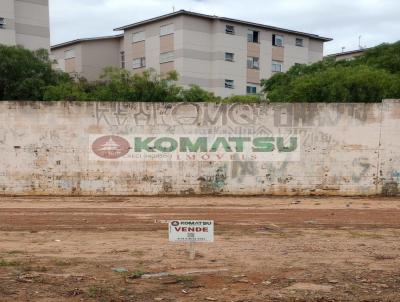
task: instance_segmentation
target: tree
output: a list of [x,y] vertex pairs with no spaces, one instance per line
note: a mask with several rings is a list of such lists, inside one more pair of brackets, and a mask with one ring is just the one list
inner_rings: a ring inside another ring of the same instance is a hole
[[379,102],[384,98],[400,98],[400,42],[389,45],[385,44],[369,50],[362,56],[350,61],[339,61],[337,62],[333,59],[326,59],[311,65],[299,65],[292,67],[287,73],[279,73],[267,80],[262,80],[262,86],[270,101],[277,102]]
[[48,86],[45,90],[44,99],[50,101],[66,100],[85,101],[91,100],[96,101],[123,101],[158,102],[214,102],[220,99],[213,94],[194,85],[187,89],[177,85],[178,75],[176,71],[171,72],[163,76],[159,75],[152,69],[147,70],[140,74],[131,74],[128,70],[112,67],[106,67],[98,82],[90,83],[82,79],[75,83],[59,83],[58,85]]
[[52,70],[52,63],[49,58],[48,52],[44,49],[35,51],[31,51],[18,46],[10,46],[0,45],[0,100],[43,100],[44,87],[50,85],[55,85],[59,83],[66,83],[70,81],[69,76],[66,74]]
[[191,85],[189,89],[182,89],[179,96],[180,100],[186,102],[215,102],[219,100],[219,98],[214,95],[214,94],[203,89],[196,85]]

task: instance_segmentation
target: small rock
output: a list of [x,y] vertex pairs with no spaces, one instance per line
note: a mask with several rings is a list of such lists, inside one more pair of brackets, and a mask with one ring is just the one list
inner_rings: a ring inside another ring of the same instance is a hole
[[262,284],[267,285],[267,286],[273,283],[270,281],[265,281],[263,282],[262,283]]
[[207,301],[217,301],[217,299],[216,298],[208,297],[204,299]]
[[328,280],[328,282],[332,284],[336,284],[340,282],[337,280],[333,280],[335,279],[331,280]]
[[233,275],[232,278],[242,278],[246,277],[246,275]]
[[165,299],[163,298],[154,298],[154,301],[162,301]]
[[245,279],[238,279],[240,280],[236,280],[236,282],[241,283],[249,283],[249,280]]
[[183,288],[182,293],[187,294],[189,293],[189,291],[185,289],[184,290]]

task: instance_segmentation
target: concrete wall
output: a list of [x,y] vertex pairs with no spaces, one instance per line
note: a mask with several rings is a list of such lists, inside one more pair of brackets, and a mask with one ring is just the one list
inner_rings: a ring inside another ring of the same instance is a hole
[[[320,103],[300,104],[225,105],[182,103],[139,103],[53,102],[0,102],[0,194],[103,194],[107,195],[192,194],[282,194],[369,195],[378,194],[395,195],[399,194],[400,170],[400,99],[377,104],[324,104]],[[95,135],[113,135],[166,134],[214,134],[227,135],[232,134],[274,136],[281,135],[294,135],[299,137],[300,161],[289,161],[261,162],[257,161],[195,162],[134,162],[118,160],[101,161],[90,159],[90,136]]]

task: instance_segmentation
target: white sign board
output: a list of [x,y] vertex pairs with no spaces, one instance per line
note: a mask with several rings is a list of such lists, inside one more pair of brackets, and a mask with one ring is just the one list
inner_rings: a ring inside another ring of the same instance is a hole
[[169,241],[176,242],[214,242],[214,221],[208,220],[174,220],[169,222]]

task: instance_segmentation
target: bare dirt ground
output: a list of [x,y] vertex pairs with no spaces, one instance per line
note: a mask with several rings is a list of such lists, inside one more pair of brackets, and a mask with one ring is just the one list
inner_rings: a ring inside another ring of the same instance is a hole
[[[308,301],[400,301],[400,199],[384,198],[320,198],[298,197],[277,198],[267,197],[183,197],[179,198],[163,197],[142,198],[136,197],[57,197],[0,197],[0,302],[17,301],[233,301]],[[194,261],[188,260],[187,245],[168,242],[166,219],[214,219],[216,224],[215,244],[197,244],[198,257]]]

